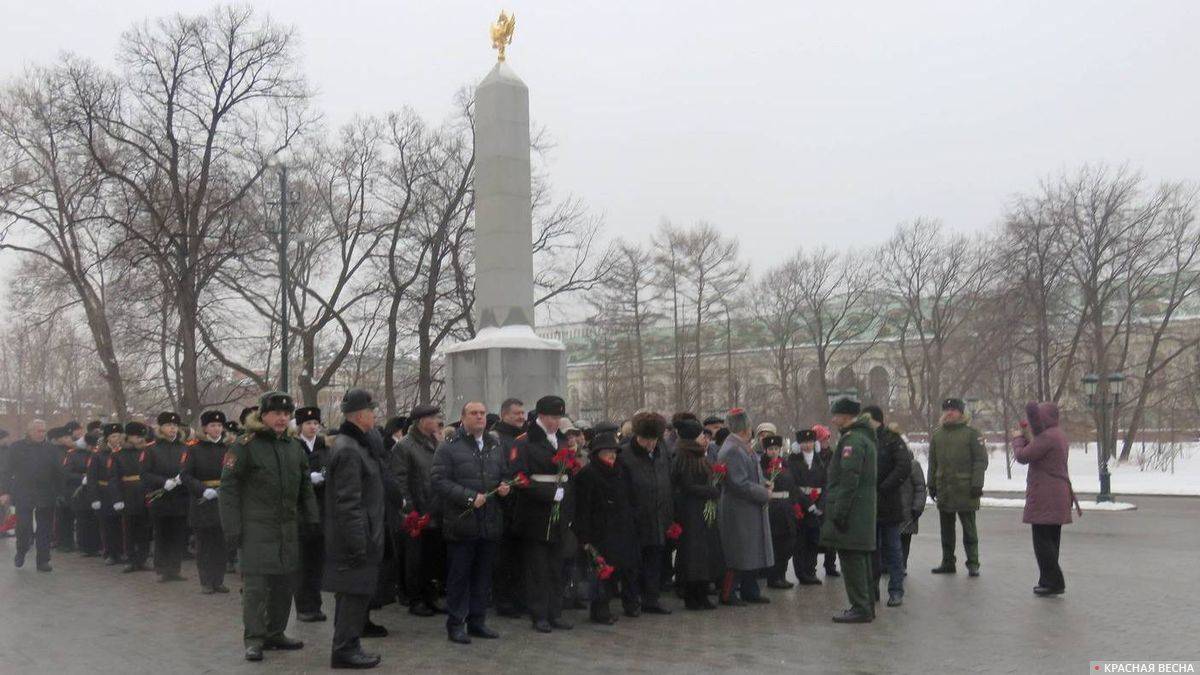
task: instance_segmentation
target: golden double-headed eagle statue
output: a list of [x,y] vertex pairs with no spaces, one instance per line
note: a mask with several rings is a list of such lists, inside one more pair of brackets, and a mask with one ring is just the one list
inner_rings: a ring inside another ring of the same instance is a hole
[[506,46],[511,43],[515,27],[515,14],[511,16],[502,10],[499,15],[497,21],[490,26],[490,32],[493,49],[498,50],[498,61],[502,62],[505,61],[505,54]]

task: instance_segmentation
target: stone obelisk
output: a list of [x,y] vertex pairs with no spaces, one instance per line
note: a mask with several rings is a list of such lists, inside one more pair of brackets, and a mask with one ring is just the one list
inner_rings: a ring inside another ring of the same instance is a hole
[[452,418],[466,401],[483,401],[495,413],[505,398],[518,397],[529,407],[544,394],[566,395],[566,352],[561,342],[539,338],[534,332],[530,137],[528,89],[506,62],[504,48],[510,41],[515,20],[502,13],[498,22],[492,26],[493,46],[500,50],[499,60],[477,89],[475,105],[475,302],[477,335],[474,339],[450,346],[445,351],[448,373],[446,411]]

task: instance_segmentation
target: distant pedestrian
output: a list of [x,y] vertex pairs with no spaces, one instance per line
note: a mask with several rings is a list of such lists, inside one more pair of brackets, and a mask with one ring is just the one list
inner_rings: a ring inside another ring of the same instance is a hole
[[939,512],[942,550],[942,563],[931,571],[935,574],[954,574],[956,570],[956,519],[961,522],[967,569],[972,578],[980,575],[979,540],[975,516],[980,505],[988,459],[987,451],[982,435],[970,425],[962,399],[949,398],[943,401],[941,424],[934,432],[930,440],[927,488],[930,496],[935,499]]
[[1028,465],[1026,499],[1022,521],[1031,525],[1034,551],[1040,574],[1034,593],[1040,596],[1060,595],[1065,592],[1065,579],[1059,563],[1061,526],[1072,522],[1071,506],[1073,501],[1077,505],[1068,472],[1069,441],[1059,424],[1059,410],[1054,402],[1030,403],[1026,407],[1028,433],[1017,433],[1012,441],[1017,462]]

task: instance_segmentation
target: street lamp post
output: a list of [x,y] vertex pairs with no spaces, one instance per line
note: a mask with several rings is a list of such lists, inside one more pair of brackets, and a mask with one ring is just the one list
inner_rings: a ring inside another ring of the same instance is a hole
[[[1098,411],[1098,448],[1097,457],[1099,477],[1099,491],[1096,502],[1113,502],[1111,490],[1111,476],[1108,465],[1109,459],[1113,454],[1115,438],[1110,432],[1111,423],[1109,413],[1116,410],[1122,393],[1125,376],[1119,372],[1101,375],[1090,373],[1080,379],[1088,399],[1088,407]],[[1101,380],[1107,383],[1108,387],[1100,388]]]
[[288,330],[289,326],[288,303],[288,263],[287,259],[288,233],[288,168],[285,163],[279,162],[280,199],[279,250],[278,254],[279,262],[281,306],[280,312],[281,320],[281,366],[280,370],[281,390],[287,392],[289,388],[289,341]]

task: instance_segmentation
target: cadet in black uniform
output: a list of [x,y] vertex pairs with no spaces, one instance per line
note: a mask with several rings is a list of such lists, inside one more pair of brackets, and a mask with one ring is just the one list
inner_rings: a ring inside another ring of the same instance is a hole
[[143,481],[148,492],[162,488],[165,492],[150,505],[154,539],[154,567],[163,582],[183,580],[180,570],[189,535],[187,521],[189,496],[182,483],[180,474],[181,462],[186,449],[180,429],[181,417],[173,412],[161,412],[157,418],[158,429],[155,442],[146,448],[142,469]]
[[188,524],[194,529],[196,544],[196,561],[202,594],[228,593],[229,589],[223,583],[226,570],[226,545],[221,527],[218,501],[223,459],[227,450],[226,437],[227,422],[224,413],[218,410],[209,410],[200,414],[201,436],[195,444],[189,445],[183,454],[180,470],[180,477],[188,492]]
[[[294,595],[294,602],[298,621],[313,622],[325,621],[327,617],[322,611],[321,586],[324,569],[324,554],[325,544],[322,528],[303,528],[301,534],[301,572]],[[294,416],[300,442],[308,457],[309,469],[308,479],[312,484],[320,514],[324,519],[324,472],[329,453],[324,436],[320,433],[321,427],[320,409],[316,407],[304,407],[296,409]]]
[[113,509],[113,492],[110,481],[113,452],[120,449],[124,443],[124,434],[122,424],[110,423],[102,426],[100,434],[99,449],[89,460],[86,491],[91,509],[97,516],[99,521],[106,565],[116,565],[125,561],[125,541],[120,514]]
[[[85,482],[89,463],[97,449],[85,445],[81,448],[73,443],[67,450],[62,460],[62,467],[66,507],[71,510],[74,523],[76,545],[83,557],[95,557],[99,555],[100,547],[99,525],[96,514],[92,511]],[[62,544],[60,532],[60,549]]]
[[56,549],[61,552],[70,552],[76,550],[76,524],[75,511],[72,507],[71,498],[75,491],[81,484],[82,474],[69,474],[67,466],[70,455],[81,453],[75,446],[71,430],[66,427],[56,427],[47,431],[47,440],[58,449],[59,483],[54,518],[54,532]]
[[125,425],[125,446],[114,450],[108,459],[109,485],[113,509],[121,518],[126,538],[126,552],[128,563],[122,572],[129,573],[147,570],[146,561],[148,557],[151,532],[147,509],[145,504],[146,494],[141,473],[150,431],[145,425],[138,422],[130,422]]

